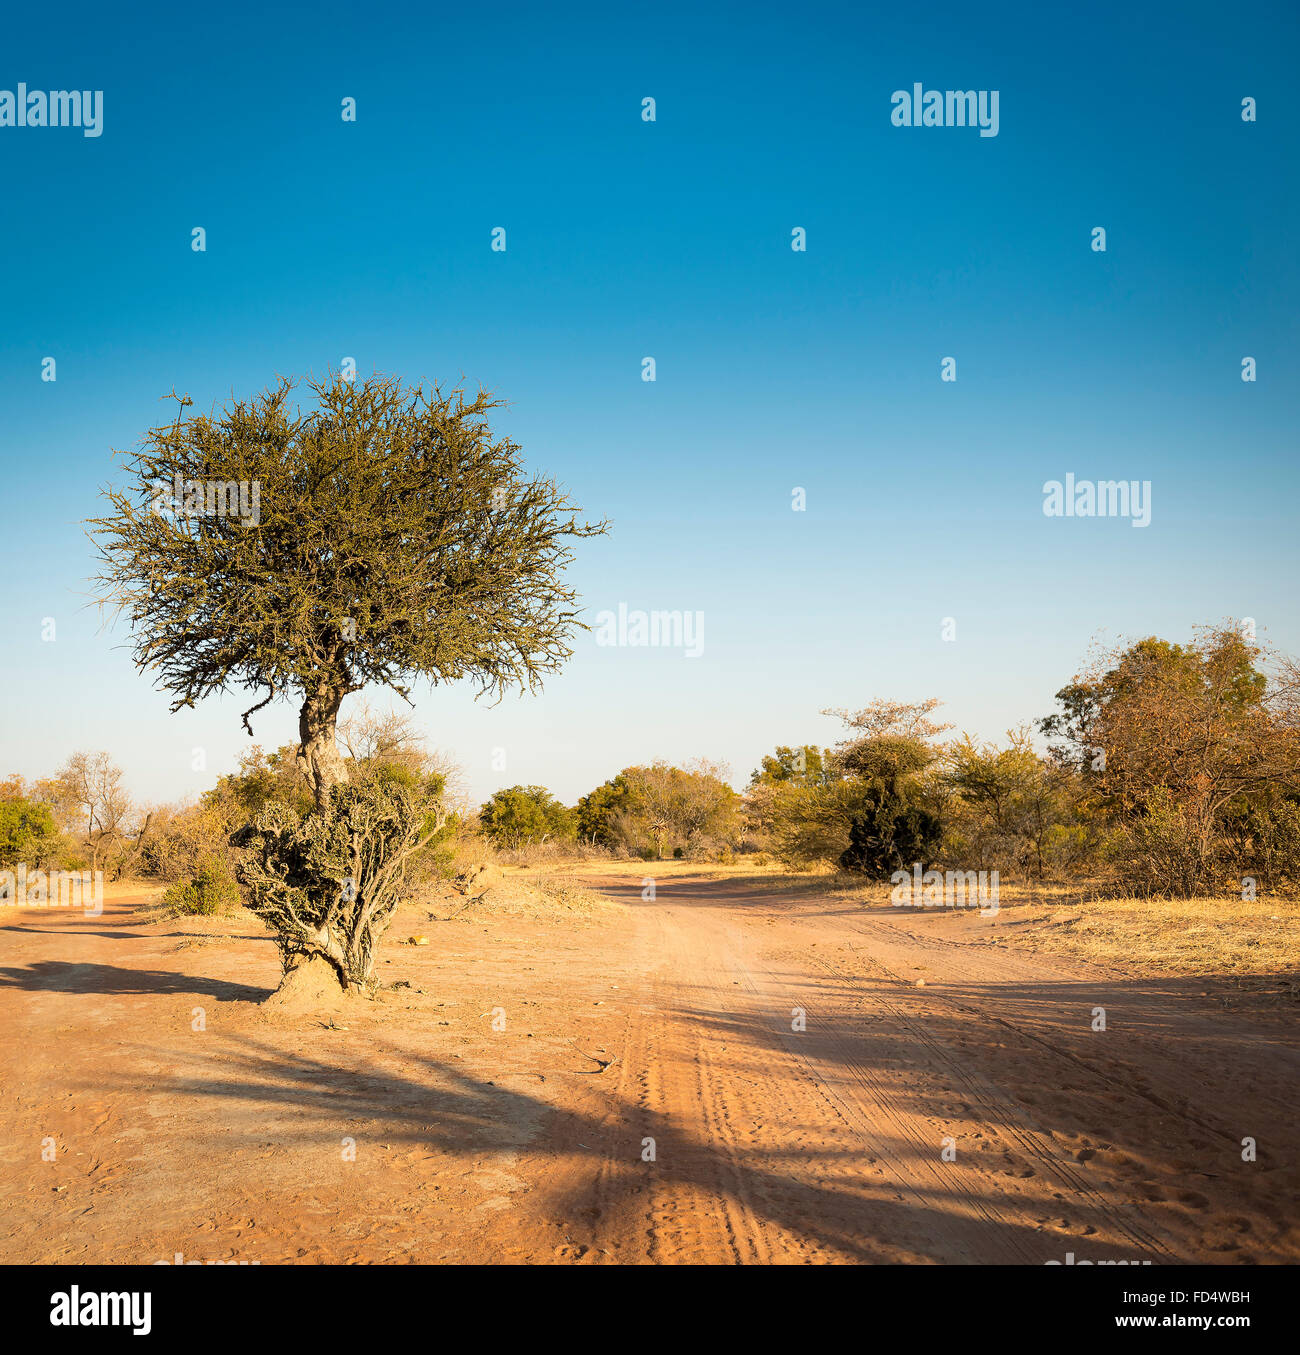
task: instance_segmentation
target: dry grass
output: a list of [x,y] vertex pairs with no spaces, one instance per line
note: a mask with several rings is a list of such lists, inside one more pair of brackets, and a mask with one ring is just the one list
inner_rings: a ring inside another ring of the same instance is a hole
[[1300,901],[1269,898],[1248,902],[1233,897],[1160,900],[1121,897],[1083,898],[1069,891],[1030,891],[1002,888],[998,928],[1003,939],[1030,949],[1046,950],[1120,968],[1165,975],[1216,975],[1226,977],[1274,977],[1300,994]]
[[578,877],[570,873],[537,873],[529,872],[519,877],[525,885],[543,898],[550,906],[564,911],[588,913],[618,906],[612,900],[584,886]]
[[762,854],[739,856],[731,863],[724,864],[702,860],[678,859],[648,860],[607,857],[602,859],[558,862],[550,868],[563,871],[577,878],[622,878],[638,881],[644,878],[659,880],[686,877],[701,879],[739,879],[758,888],[801,890],[811,887],[821,890],[841,885],[850,878],[830,867],[795,873]]
[[748,857],[726,866],[682,861],[584,863],[568,867],[576,875],[671,878],[675,876],[740,879],[755,894],[778,900],[817,897],[874,908],[886,908],[908,924],[931,928],[955,940],[994,940],[1036,951],[1060,955],[1143,976],[1217,976],[1259,987],[1257,980],[1291,996],[1300,997],[1300,900],[1266,898],[1247,903],[1236,897],[1159,900],[1145,898],[1100,896],[1091,887],[1000,885],[997,916],[982,917],[973,909],[891,909],[889,884],[867,884],[838,870],[791,874]]

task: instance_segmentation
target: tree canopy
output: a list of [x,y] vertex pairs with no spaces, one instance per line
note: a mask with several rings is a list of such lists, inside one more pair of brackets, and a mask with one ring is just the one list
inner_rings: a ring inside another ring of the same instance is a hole
[[565,806],[543,787],[532,785],[512,787],[496,791],[482,808],[480,818],[482,828],[499,846],[510,848],[549,841],[570,841],[577,835],[575,812]]
[[602,533],[607,525],[579,521],[578,510],[554,481],[526,473],[517,444],[491,430],[488,417],[504,403],[481,390],[473,396],[379,376],[353,382],[335,376],[305,383],[315,402],[303,409],[290,401],[298,382],[286,378],[251,399],[234,400],[221,411],[186,416],[189,400],[180,396],[176,419],[152,429],[127,459],[127,484],[105,491],[112,512],[93,521],[101,563],[101,600],[130,616],[137,667],[154,672],[178,711],[219,690],[242,689],[260,697],[243,718],[282,695],[299,703],[302,752],[321,808],[330,786],[347,779],[333,736],[342,699],[373,683],[407,696],[414,679],[472,680],[483,694],[534,688],[570,656],[569,636],[579,625],[576,594],[562,579],[572,539]]

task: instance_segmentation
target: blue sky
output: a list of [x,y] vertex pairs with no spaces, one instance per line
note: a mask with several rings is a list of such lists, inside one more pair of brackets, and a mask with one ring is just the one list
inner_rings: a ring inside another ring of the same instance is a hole
[[[597,646],[589,635],[543,697],[476,705],[467,686],[417,688],[415,716],[431,742],[460,759],[476,797],[508,783],[541,781],[569,801],[631,762],[706,756],[729,762],[739,783],[775,743],[835,739],[822,707],[937,695],[954,724],[987,737],[1046,712],[1097,634],[1187,637],[1195,623],[1249,615],[1281,649],[1300,650],[1297,418],[1297,15],[1292,5],[1057,8],[939,4],[911,14],[858,5],[321,6],[311,17],[269,17],[254,6],[113,14],[97,6],[10,15],[0,89],[103,89],[104,133],[0,126],[0,453],[4,490],[2,770],[44,775],[77,747],[108,748],[142,800],[183,799],[206,787],[244,747],[240,693],[177,716],[85,604],[94,560],[82,526],[114,471],[111,449],[133,447],[173,385],[202,406],[353,357],[361,371],[484,384],[512,402],[500,424],[612,534],[580,545],[572,576],[588,608],[690,609],[704,613],[704,653]],[[1042,484],[1065,476],[1151,481],[1152,523],[1044,517]],[[920,81],[926,88],[999,90],[1000,132],[892,126],[890,94]],[[256,738],[268,747],[291,739],[296,718],[283,706],[260,716]],[[1258,360],[1257,382],[1239,379],[1245,355]]]

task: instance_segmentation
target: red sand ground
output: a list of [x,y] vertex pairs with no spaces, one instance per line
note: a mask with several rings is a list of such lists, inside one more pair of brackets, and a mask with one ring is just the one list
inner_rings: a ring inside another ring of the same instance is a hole
[[[472,908],[449,922],[406,908],[379,951],[382,980],[411,984],[316,1016],[262,1008],[279,977],[275,947],[253,919],[140,921],[140,896],[120,895],[97,920],[56,910],[8,912],[0,929],[0,1030],[6,1074],[0,1113],[0,1262],[310,1262],[967,1262],[1296,1260],[1297,1049],[1293,1011],[1240,1003],[1226,1012],[1203,980],[1141,980],[979,943],[968,928],[937,933],[921,916],[803,896],[782,901],[737,879],[661,879],[656,902],[641,902],[639,882],[610,877],[608,908],[564,917],[481,916]],[[1243,1163],[1241,1141],[1255,1138],[1259,1160]],[[394,943],[415,931],[430,938],[423,948]],[[1091,1030],[1096,1006],[1106,1007],[1108,1030]]]

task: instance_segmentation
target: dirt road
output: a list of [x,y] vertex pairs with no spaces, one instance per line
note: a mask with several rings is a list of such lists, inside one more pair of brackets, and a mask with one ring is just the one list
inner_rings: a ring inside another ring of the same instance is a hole
[[[54,910],[6,913],[0,933],[0,1028],[6,1072],[0,1118],[0,1261],[210,1261],[851,1262],[1280,1261],[1300,1258],[1296,1203],[1297,1046],[1293,1011],[1224,1007],[1203,981],[1143,981],[1007,948],[990,922],[943,930],[930,917],[760,888],[742,879],[662,878],[647,901],[638,874],[598,882],[616,904],[574,919],[401,916],[383,950],[384,996],[317,1019],[270,1014],[258,1005],[279,975],[274,947],[253,922],[142,921],[129,895],[93,919]],[[392,944],[419,931],[428,946]]]

